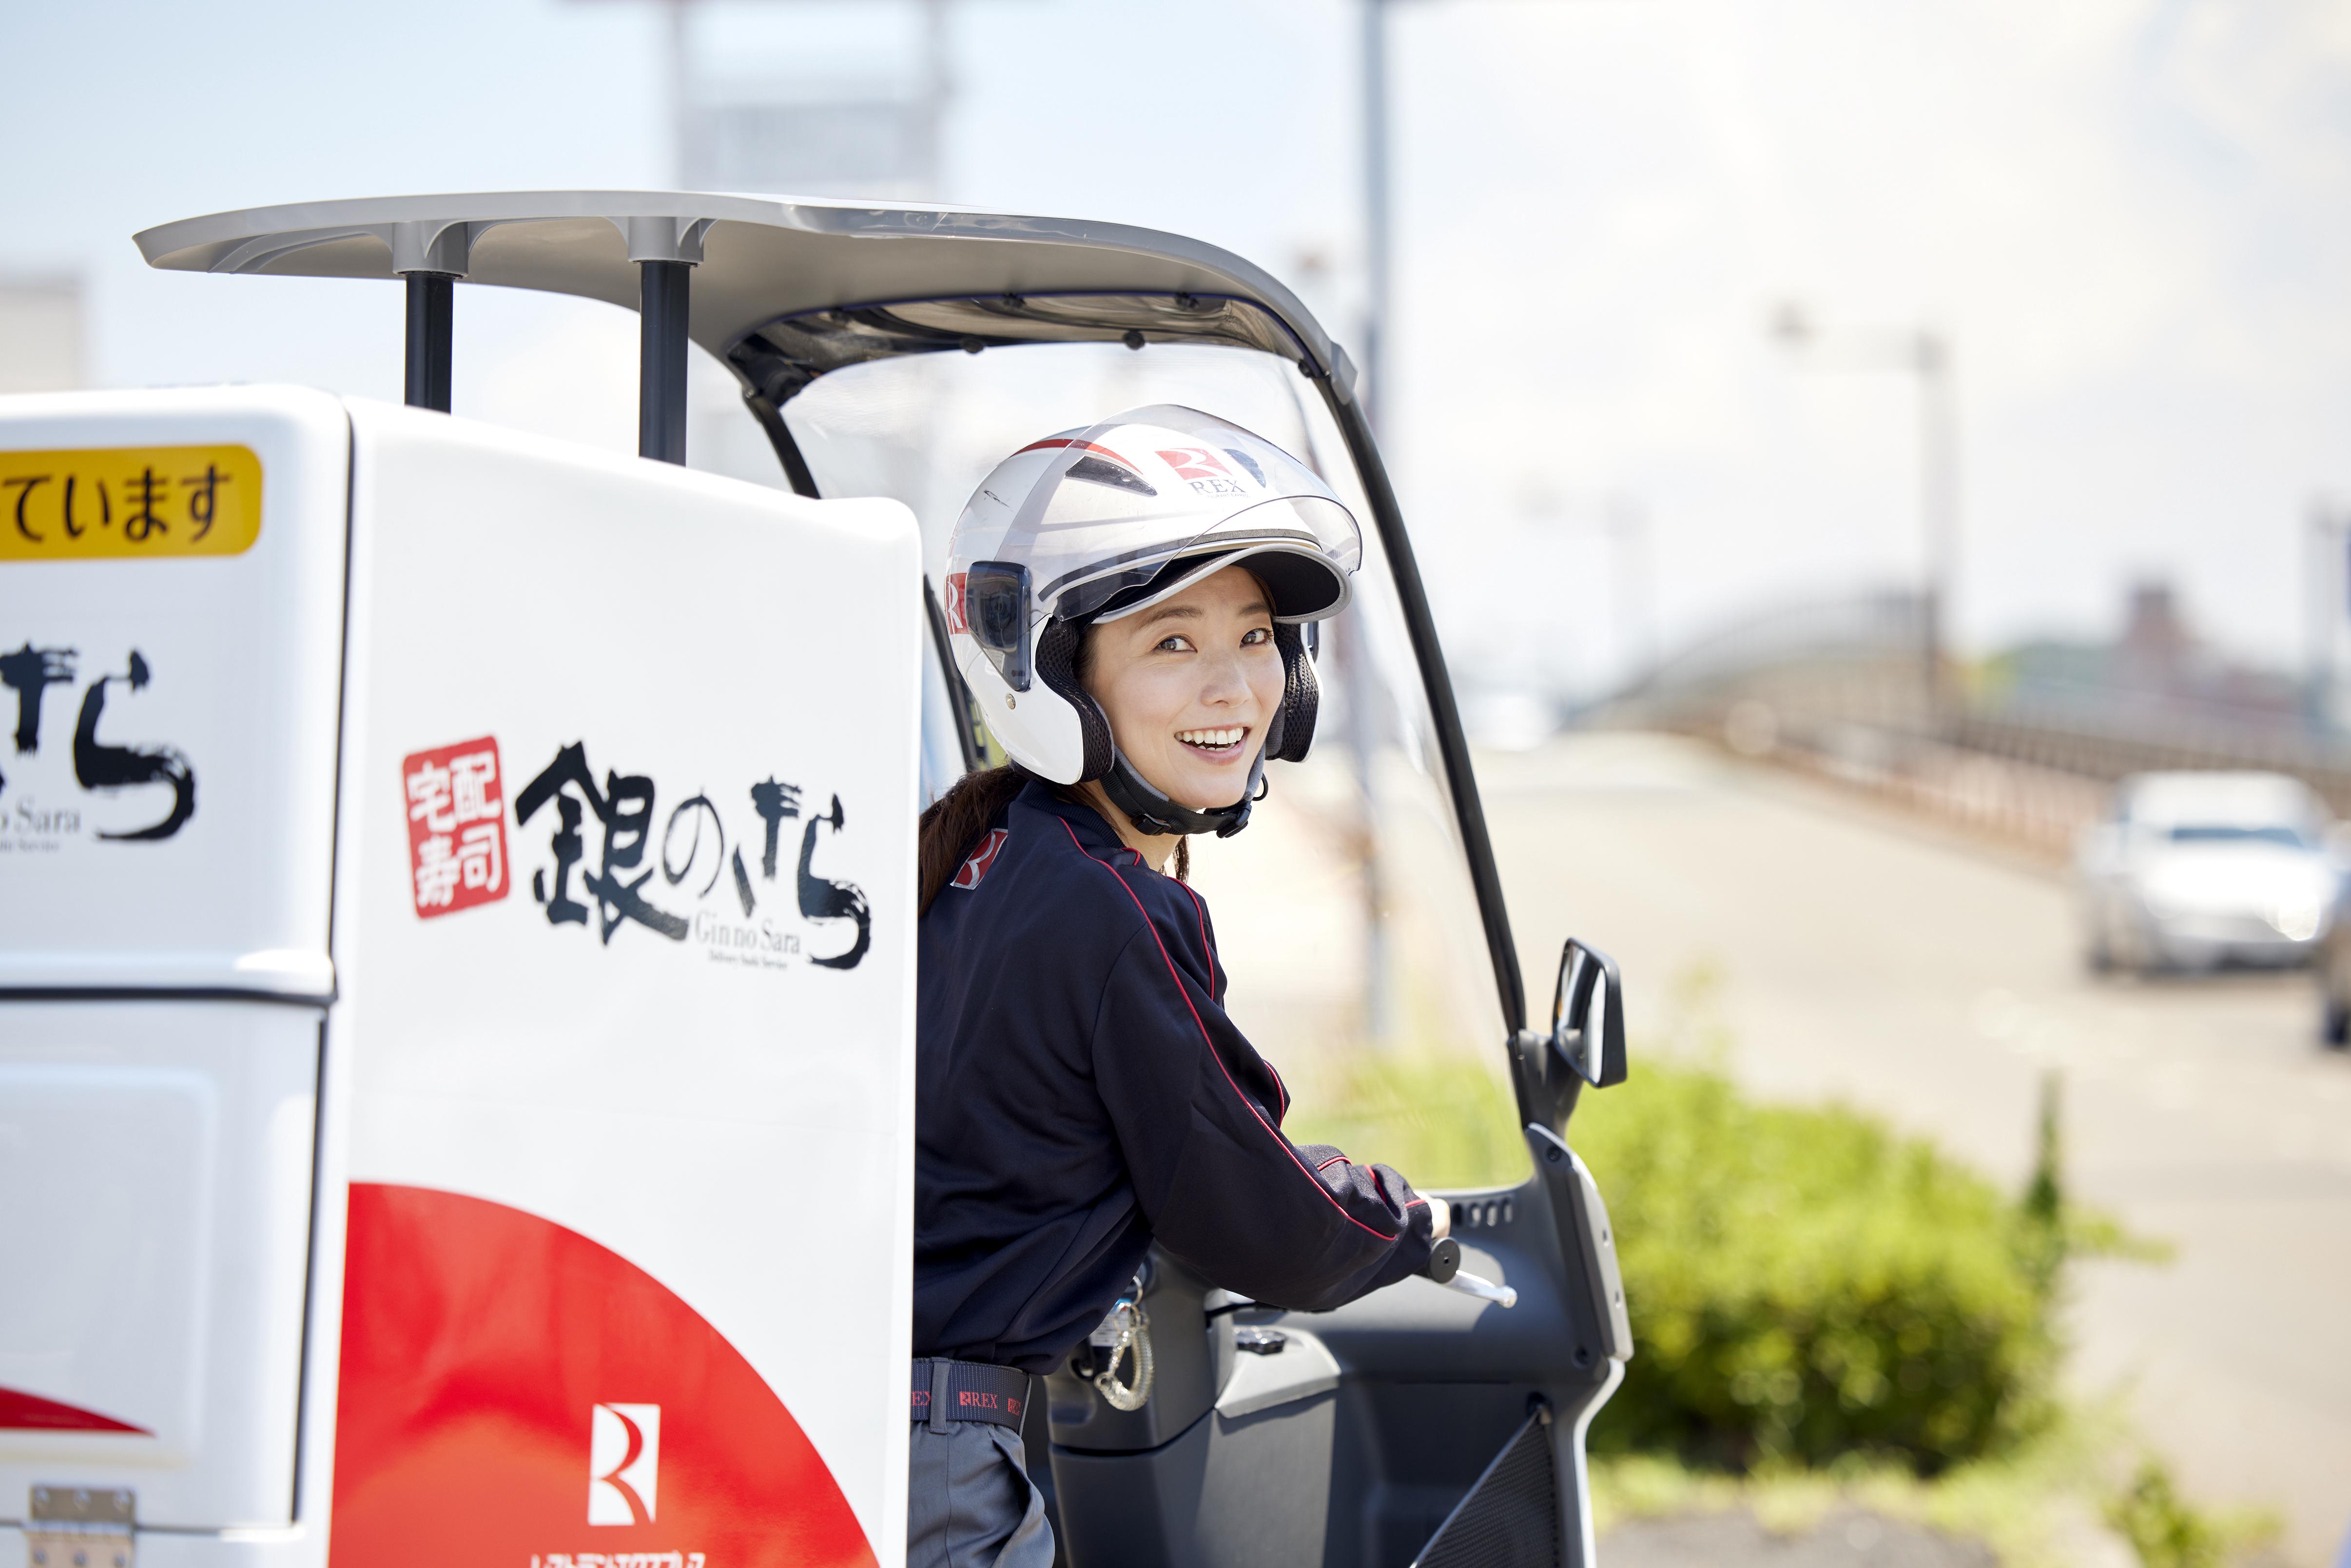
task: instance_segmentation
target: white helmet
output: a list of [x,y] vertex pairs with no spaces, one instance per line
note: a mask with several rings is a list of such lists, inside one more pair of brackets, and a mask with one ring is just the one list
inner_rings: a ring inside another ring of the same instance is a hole
[[[1348,602],[1362,549],[1356,521],[1317,475],[1273,444],[1218,418],[1177,405],[1130,410],[1087,429],[1067,431],[1023,447],[991,472],[968,500],[950,540],[945,610],[956,664],[993,733],[1017,764],[1060,784],[1095,779],[1144,832],[1236,832],[1245,823],[1267,759],[1302,760],[1311,741],[1318,692],[1299,625],[1335,614]],[[1270,591],[1286,689],[1242,800],[1220,810],[1194,810],[1170,800],[1143,779],[1117,751],[1106,716],[1079,682],[1074,666],[1084,625],[1139,612],[1215,570],[1244,561]]]

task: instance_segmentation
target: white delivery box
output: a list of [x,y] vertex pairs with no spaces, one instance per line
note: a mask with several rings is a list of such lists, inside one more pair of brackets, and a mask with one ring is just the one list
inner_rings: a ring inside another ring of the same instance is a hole
[[240,388],[0,400],[0,1544],[47,1568],[261,1563],[358,1568],[756,1568],[902,1562],[909,1292],[919,559],[913,517],[893,501],[817,501],[424,413],[290,389]]

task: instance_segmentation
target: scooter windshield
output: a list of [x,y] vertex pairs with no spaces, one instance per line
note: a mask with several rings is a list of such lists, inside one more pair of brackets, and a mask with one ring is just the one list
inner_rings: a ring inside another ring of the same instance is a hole
[[[1280,476],[1280,527],[1307,530],[1335,557],[1353,549],[1352,599],[1343,613],[1313,624],[1322,706],[1311,756],[1268,770],[1269,794],[1240,835],[1191,840],[1192,882],[1213,909],[1230,1015],[1292,1086],[1291,1136],[1338,1143],[1357,1159],[1392,1160],[1417,1184],[1460,1186],[1522,1181],[1529,1165],[1503,1069],[1501,1008],[1425,686],[1385,549],[1337,423],[1291,363],[1261,350],[1196,344],[1051,343],[882,359],[825,373],[784,406],[784,416],[823,495],[892,495],[921,520],[929,581],[941,591],[957,562],[995,558],[975,538],[955,538],[967,499],[1006,457],[1041,439],[1093,431],[1113,420],[1182,419],[1196,439],[1167,444],[1242,451],[1277,477],[1264,447],[1298,471]],[[1070,476],[1070,449],[1059,447],[1040,527],[1081,496],[1098,520],[1144,498]],[[1172,475],[1157,453],[1102,442],[1155,487]],[[1092,545],[1071,550],[1068,568],[1033,567],[1034,615],[1045,612],[1054,570],[1070,573]],[[1256,508],[1203,508],[1201,530],[1251,524]],[[1009,496],[998,528],[1011,526],[1022,498]],[[1426,1135],[1432,1116],[1446,1123],[1441,1140]],[[1114,570],[1060,589],[1112,581]],[[952,777],[925,780],[935,796]]]

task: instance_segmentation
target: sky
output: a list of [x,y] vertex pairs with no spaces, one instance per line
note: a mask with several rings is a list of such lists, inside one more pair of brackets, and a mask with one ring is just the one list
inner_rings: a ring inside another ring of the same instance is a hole
[[[2351,491],[2351,8],[2300,0],[2250,6],[2207,0],[1391,0],[1395,289],[1379,424],[1457,665],[1470,681],[1604,686],[1638,653],[1773,608],[1916,582],[1921,562],[1917,388],[1903,371],[1842,369],[1789,350],[1765,330],[1778,304],[1799,301],[1834,342],[1928,329],[1949,343],[1956,377],[1961,507],[1952,620],[1960,646],[1980,653],[2034,635],[2110,635],[2134,580],[2170,580],[2194,624],[2233,652],[2283,664],[2301,658],[2312,613],[2308,518],[2315,497]],[[659,7],[634,0],[417,0],[393,8],[293,3],[28,5],[0,8],[0,40],[22,68],[0,107],[0,270],[78,269],[88,281],[96,385],[288,380],[396,399],[401,296],[383,284],[193,277],[145,269],[128,236],[172,217],[285,200],[442,190],[668,185],[674,166]],[[945,200],[1143,224],[1223,244],[1292,283],[1343,341],[1358,342],[1362,289],[1357,0],[950,0]],[[456,410],[631,447],[634,322],[602,305],[466,288],[460,296]],[[898,0],[708,0],[695,25],[697,70],[737,81],[876,80],[914,68],[917,13]]]

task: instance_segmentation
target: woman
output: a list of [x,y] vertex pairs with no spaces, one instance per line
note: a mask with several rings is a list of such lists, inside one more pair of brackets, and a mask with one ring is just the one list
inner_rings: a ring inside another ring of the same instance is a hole
[[1270,759],[1301,759],[1312,737],[1316,685],[1298,627],[1343,609],[1361,549],[1353,520],[1315,476],[1267,441],[1196,411],[1157,406],[1033,444],[998,466],[973,495],[952,541],[946,613],[959,668],[1011,764],[965,779],[922,818],[910,1568],[1050,1564],[1050,1534],[1023,1470],[1018,1422],[1028,1375],[1052,1369],[1103,1320],[1155,1240],[1220,1287],[1293,1309],[1332,1307],[1422,1269],[1448,1217],[1385,1166],[1356,1166],[1333,1148],[1293,1146],[1279,1131],[1287,1091],[1221,1010],[1225,981],[1205,904],[1185,884],[1186,833],[1240,830]]

